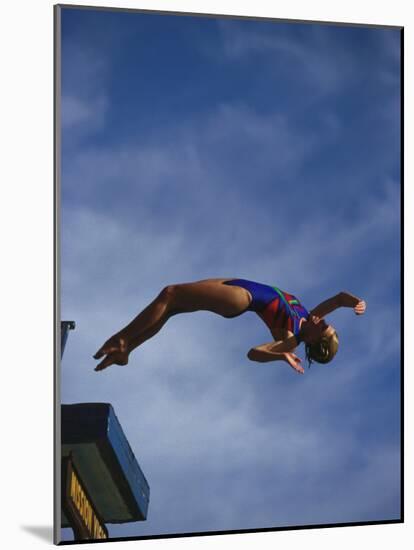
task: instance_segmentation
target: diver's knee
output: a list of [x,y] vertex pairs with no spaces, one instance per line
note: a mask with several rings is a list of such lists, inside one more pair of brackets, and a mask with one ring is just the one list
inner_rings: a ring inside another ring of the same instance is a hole
[[177,293],[178,295],[177,289],[178,285],[169,285],[163,288],[159,296],[166,303],[171,306],[176,303],[177,299]]

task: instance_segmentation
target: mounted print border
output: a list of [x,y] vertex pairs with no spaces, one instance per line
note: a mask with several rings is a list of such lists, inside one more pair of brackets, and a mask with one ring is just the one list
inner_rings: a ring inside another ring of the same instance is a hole
[[54,6],[55,192],[55,457],[54,544],[69,544],[394,523],[404,522],[403,401],[404,368],[403,353],[403,27],[66,5]]

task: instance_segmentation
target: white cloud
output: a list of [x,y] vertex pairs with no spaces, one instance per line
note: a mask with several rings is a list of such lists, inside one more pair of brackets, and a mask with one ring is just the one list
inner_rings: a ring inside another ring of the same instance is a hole
[[95,128],[103,126],[108,106],[108,102],[106,97],[102,96],[95,97],[87,100],[74,96],[62,96],[61,117],[62,128],[65,132],[67,130],[75,129],[81,125]]
[[[279,67],[289,65],[291,73],[300,74],[302,79],[312,88],[312,94],[315,98],[338,91],[354,68],[351,57],[329,32],[329,28],[316,25],[304,25],[301,34],[286,33],[286,24],[274,22],[271,33],[269,24],[264,25],[261,31],[252,28],[248,30],[240,25],[222,20],[218,24],[223,44],[224,53],[229,59],[243,61],[248,57],[262,61],[264,56],[268,61],[265,70],[269,70],[275,76],[282,72]],[[334,48],[335,56],[331,55]]]

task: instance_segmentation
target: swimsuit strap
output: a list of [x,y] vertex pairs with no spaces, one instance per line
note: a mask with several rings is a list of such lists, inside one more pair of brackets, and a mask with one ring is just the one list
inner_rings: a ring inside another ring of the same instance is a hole
[[276,287],[272,287],[278,294],[279,296],[285,304],[290,312],[298,318],[298,314],[295,309],[290,307],[291,305],[295,305],[295,304],[299,305],[299,301],[295,298],[290,300],[287,300],[284,294],[280,289]]
[[[272,287],[277,293],[283,303],[284,303],[293,322],[293,332],[297,339],[298,344],[302,341],[299,335],[300,329],[300,318],[305,318],[306,319],[309,314],[308,312],[297,298],[292,296],[289,300],[283,291],[277,287]],[[298,306],[299,312],[297,309]]]

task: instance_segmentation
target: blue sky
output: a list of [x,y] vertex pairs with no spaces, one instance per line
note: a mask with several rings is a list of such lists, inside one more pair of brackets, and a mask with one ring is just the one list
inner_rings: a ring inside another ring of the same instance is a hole
[[[62,189],[61,226],[62,319],[76,320],[62,363],[62,402],[102,401],[111,402],[152,489],[147,522],[108,526],[111,536],[131,536],[394,519],[400,516],[400,69],[399,30],[68,9],[62,9]],[[132,353],[129,365],[95,373],[92,355],[105,339],[130,321],[165,285],[210,277],[243,277],[277,286],[298,296],[308,308],[344,289],[367,300],[367,315],[358,318],[348,309],[337,311],[329,319],[339,333],[340,348],[334,365],[315,366],[299,377],[283,363],[253,364],[245,356],[250,347],[271,340],[266,326],[251,312],[231,321],[206,312],[174,317],[157,336]]]

